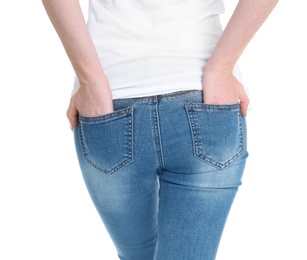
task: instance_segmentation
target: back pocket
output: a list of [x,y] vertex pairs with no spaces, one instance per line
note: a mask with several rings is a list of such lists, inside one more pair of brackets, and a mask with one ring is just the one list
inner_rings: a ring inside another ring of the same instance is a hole
[[106,174],[112,174],[124,167],[133,161],[133,117],[133,107],[128,107],[102,116],[94,117],[86,117],[79,114],[79,132],[82,152],[84,157],[87,162],[100,171]]
[[240,113],[240,108],[239,104],[229,105],[216,105],[189,103],[185,105],[190,125],[193,143],[194,155],[195,157],[220,169],[223,169],[231,165],[240,155],[243,151],[244,147],[243,140],[243,136],[242,117]]

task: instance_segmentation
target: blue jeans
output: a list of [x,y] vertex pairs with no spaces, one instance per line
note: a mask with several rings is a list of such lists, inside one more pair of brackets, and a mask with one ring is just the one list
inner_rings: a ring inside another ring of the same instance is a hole
[[115,113],[95,117],[85,117],[80,115],[78,127],[74,131],[77,154],[83,176],[91,198],[115,245],[120,259],[125,260],[211,260],[215,259],[219,243],[228,214],[241,181],[247,156],[246,145],[246,127],[245,118],[240,115],[239,104],[227,105],[209,105],[203,104],[201,91],[191,90],[149,97],[114,100]]

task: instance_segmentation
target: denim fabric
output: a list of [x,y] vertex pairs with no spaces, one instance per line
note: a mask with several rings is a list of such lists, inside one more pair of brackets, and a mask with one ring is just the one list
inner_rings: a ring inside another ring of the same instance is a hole
[[219,243],[228,214],[240,184],[248,154],[246,150],[246,127],[245,118],[241,116],[239,104],[227,105],[211,105],[203,104],[202,91],[184,91],[149,97],[114,100],[115,113],[95,117],[87,117],[80,115],[78,127],[74,130],[76,149],[82,173],[89,193],[117,249],[119,258],[123,260],[211,260],[215,259]]

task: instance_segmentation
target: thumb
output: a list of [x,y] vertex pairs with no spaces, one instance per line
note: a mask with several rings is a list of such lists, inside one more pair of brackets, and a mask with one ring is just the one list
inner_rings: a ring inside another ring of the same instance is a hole
[[74,105],[73,105],[71,101],[66,114],[69,120],[70,124],[72,128],[76,128],[77,127],[78,119],[78,111]]

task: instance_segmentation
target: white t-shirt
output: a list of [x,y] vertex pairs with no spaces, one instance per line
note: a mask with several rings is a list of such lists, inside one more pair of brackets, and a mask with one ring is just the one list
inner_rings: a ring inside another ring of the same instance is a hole
[[[219,15],[224,12],[224,5],[222,0],[89,0],[88,28],[98,53],[104,72],[108,78],[114,99],[148,96],[155,95],[177,91],[195,89],[202,90],[202,79],[204,66],[209,58],[222,31]],[[75,78],[74,93],[79,85],[77,78]]]

